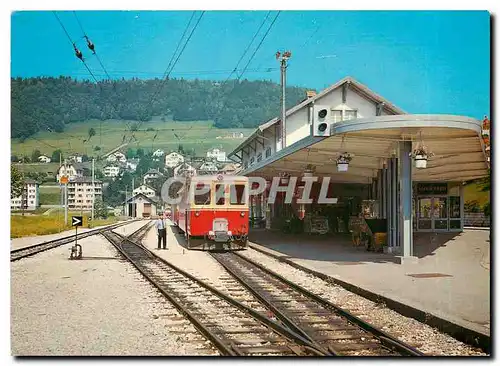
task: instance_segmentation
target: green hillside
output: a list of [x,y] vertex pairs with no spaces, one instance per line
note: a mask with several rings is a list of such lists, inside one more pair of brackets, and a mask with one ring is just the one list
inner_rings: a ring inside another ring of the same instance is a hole
[[[11,150],[12,155],[21,156],[30,156],[33,150],[38,149],[43,154],[50,156],[55,149],[61,149],[64,157],[74,153],[85,154],[89,156],[99,156],[122,144],[125,134],[127,142],[131,136],[131,132],[126,133],[126,124],[135,121],[111,120],[103,121],[91,120],[89,121],[68,124],[65,131],[60,133],[54,132],[40,132],[22,141],[18,139],[12,139]],[[128,147],[135,148],[142,148],[146,150],[155,150],[159,148],[165,150],[177,150],[179,143],[183,146],[184,150],[194,148],[197,155],[204,155],[206,151],[214,147],[220,147],[228,153],[241,143],[244,139],[217,139],[216,136],[225,136],[233,132],[242,132],[246,138],[254,129],[237,128],[233,129],[220,129],[212,126],[212,122],[179,122],[155,120],[150,122],[145,122],[140,126],[139,130],[134,132],[135,139],[126,147],[121,150],[125,152]],[[51,164],[39,164],[41,170],[55,171]],[[89,128],[95,129],[96,135],[89,139]],[[96,146],[101,147],[100,151],[95,151]]]

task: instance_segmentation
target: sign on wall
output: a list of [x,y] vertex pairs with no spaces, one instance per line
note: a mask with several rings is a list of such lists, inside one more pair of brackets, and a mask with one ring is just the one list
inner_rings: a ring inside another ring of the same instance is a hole
[[448,193],[448,184],[446,183],[418,183],[417,186],[417,194],[420,195],[447,195]]

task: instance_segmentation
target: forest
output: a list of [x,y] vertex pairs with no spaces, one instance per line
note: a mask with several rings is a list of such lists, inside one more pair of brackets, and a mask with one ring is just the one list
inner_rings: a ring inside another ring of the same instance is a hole
[[[92,119],[106,120],[110,119],[125,120],[148,121],[154,116],[161,116],[161,120],[188,121],[213,120],[217,128],[252,128],[280,114],[280,85],[270,81],[231,80],[226,83],[208,80],[164,79],[125,79],[95,83],[85,80],[78,80],[65,76],[57,77],[11,78],[11,137],[24,139],[40,131],[63,132],[67,124]],[[287,109],[305,99],[306,88],[288,87],[286,91]]]

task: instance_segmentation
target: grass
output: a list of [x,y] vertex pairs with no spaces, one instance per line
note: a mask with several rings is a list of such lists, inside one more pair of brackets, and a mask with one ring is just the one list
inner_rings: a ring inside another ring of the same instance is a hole
[[[34,136],[37,140],[30,138],[21,143],[18,139],[11,139],[11,153],[18,156],[23,155],[31,156],[32,150],[39,149],[42,153],[50,156],[55,149],[61,149],[65,156],[75,153],[85,154],[91,156],[101,155],[122,144],[124,134],[126,130],[126,123],[133,123],[137,121],[109,120],[105,121],[89,120],[89,121],[67,124],[64,133],[47,132],[39,132]],[[133,132],[138,141],[133,142],[123,149],[125,150],[129,147],[136,149],[155,150],[159,148],[165,150],[177,150],[178,145],[182,144],[185,149],[195,148],[197,155],[205,155],[206,151],[214,147],[220,147],[228,153],[241,143],[244,139],[216,139],[217,136],[223,136],[232,132],[243,132],[247,137],[254,129],[225,129],[211,128],[212,121],[193,121],[187,122],[161,121],[155,120],[148,122],[144,122],[140,127],[139,131]],[[55,172],[58,166],[58,162],[46,164],[34,164],[47,171]],[[97,133],[87,142],[83,143],[88,137],[88,131],[92,127]],[[94,152],[95,145],[101,147],[100,151]],[[158,130],[157,138],[153,141],[153,139]]]
[[[70,222],[70,216],[74,214],[79,215],[79,213],[70,212],[68,216],[69,225],[64,225],[64,215],[57,215],[57,213],[53,215],[29,215],[24,216],[18,215],[11,215],[11,238],[16,238],[28,236],[53,234],[72,229]],[[99,220],[94,220],[94,221],[91,227],[101,226],[113,223],[117,221],[117,217],[108,217],[110,218]],[[88,228],[88,221],[89,213],[84,213],[84,218],[83,227]]]

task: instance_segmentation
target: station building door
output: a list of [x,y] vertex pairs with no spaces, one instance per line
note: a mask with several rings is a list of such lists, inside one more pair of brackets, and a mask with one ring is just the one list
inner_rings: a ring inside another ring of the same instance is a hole
[[462,194],[457,190],[450,190],[444,194],[418,194],[414,201],[414,227],[415,231],[428,232],[462,231],[463,226]]

